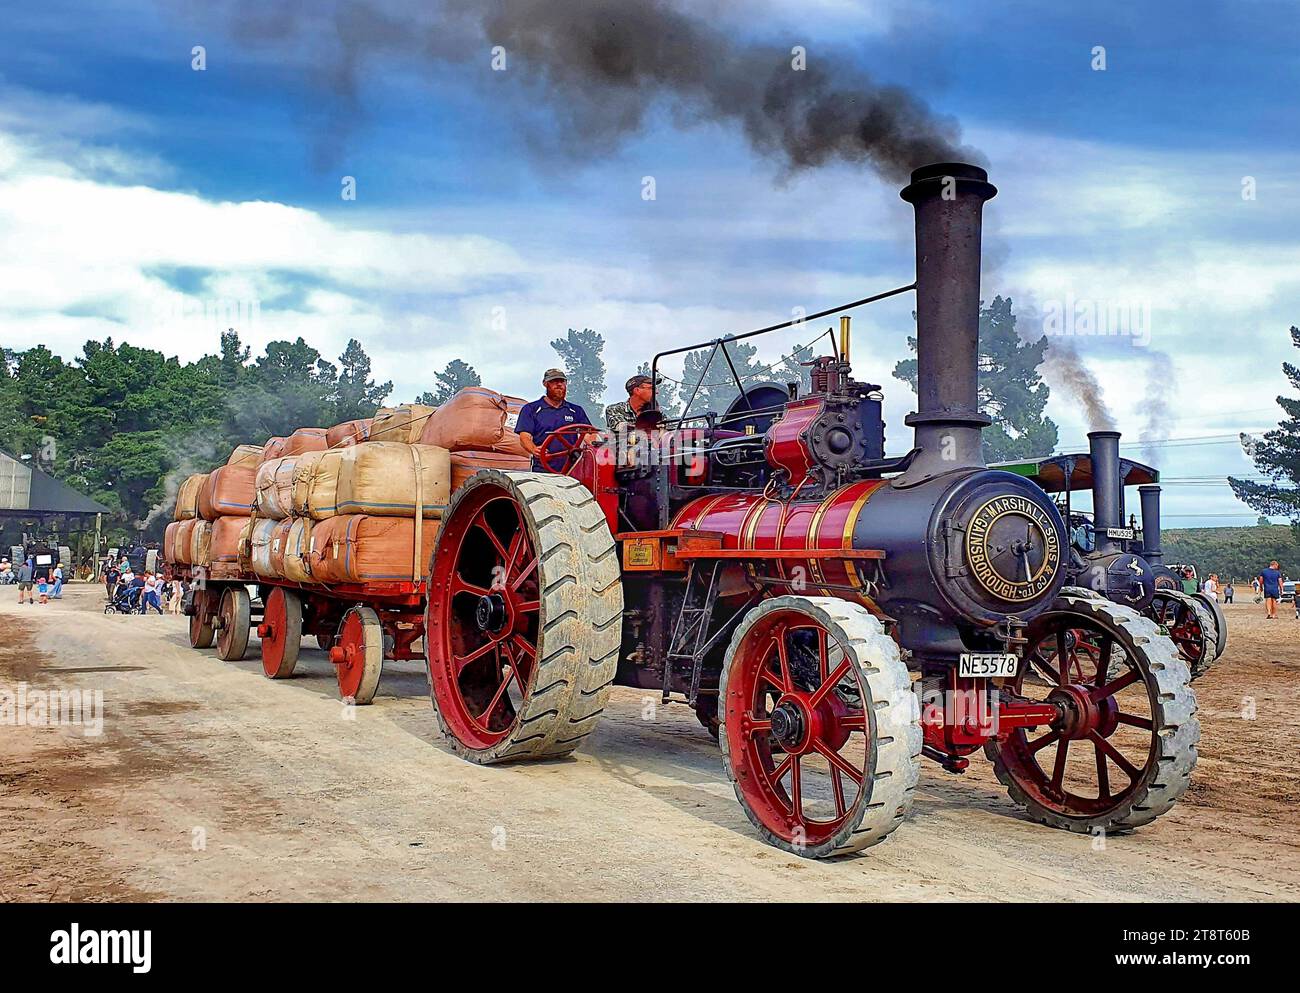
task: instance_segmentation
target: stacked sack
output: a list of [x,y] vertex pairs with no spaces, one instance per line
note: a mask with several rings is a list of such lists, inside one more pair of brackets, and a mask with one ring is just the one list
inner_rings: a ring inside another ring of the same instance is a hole
[[322,432],[322,448],[295,448],[291,437],[256,469],[252,518],[243,547],[245,565],[258,576],[304,583],[347,583],[421,580],[451,492],[450,455],[446,449],[417,443],[424,421],[433,408],[414,405],[380,411],[372,421],[350,421]]
[[451,485],[454,492],[480,469],[528,470],[532,464],[515,430],[524,401],[481,387],[466,387],[459,391],[426,421],[420,439],[421,443],[445,448],[451,452]]
[[192,475],[183,482],[178,491],[174,522],[167,527],[164,536],[164,559],[169,563],[206,567],[217,578],[226,573],[233,575],[239,571],[238,553],[240,537],[252,511],[254,500],[254,481],[263,450],[256,446],[240,445],[232,452],[226,463],[209,473]]

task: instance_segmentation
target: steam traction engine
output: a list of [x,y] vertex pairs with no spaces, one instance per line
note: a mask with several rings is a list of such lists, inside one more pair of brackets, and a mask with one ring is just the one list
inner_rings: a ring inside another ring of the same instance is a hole
[[[917,292],[919,412],[908,417],[915,444],[903,458],[886,459],[879,390],[851,378],[847,320],[837,354],[817,359],[809,396],[766,386],[746,392],[720,419],[712,414],[646,427],[658,458],[634,458],[586,443],[583,428],[564,429],[545,473],[479,472],[454,496],[432,557],[425,624],[430,681],[439,723],[460,755],[481,763],[566,756],[594,729],[614,681],[686,701],[719,739],[725,766],[747,816],[772,845],[813,858],[858,851],[886,838],[908,815],[922,754],[959,773],[982,747],[1012,795],[1035,819],[1075,831],[1119,831],[1145,824],[1169,809],[1188,785],[1199,735],[1187,666],[1153,622],[1122,606],[1078,591],[1062,593],[1067,532],[1053,500],[1028,478],[983,465],[976,368],[982,204],[997,192],[979,167],[943,163],[917,170],[902,195],[916,211],[917,271]],[[730,362],[724,340],[709,343]]]
[[[1226,649],[1227,625],[1218,602],[1202,593],[1188,594],[1182,590],[1181,577],[1162,563],[1159,475],[1154,468],[1119,457],[1119,431],[1091,431],[1087,453],[1057,455],[1029,462],[1009,463],[1003,467],[1030,479],[1057,498],[1070,535],[1064,567],[1071,593],[1106,598],[1151,618],[1171,638],[1189,667],[1193,681],[1203,675]],[[1142,517],[1141,537],[1133,519],[1125,522],[1124,489],[1132,484],[1139,487]],[[1073,491],[1092,488],[1093,515],[1076,513],[1070,505]]]

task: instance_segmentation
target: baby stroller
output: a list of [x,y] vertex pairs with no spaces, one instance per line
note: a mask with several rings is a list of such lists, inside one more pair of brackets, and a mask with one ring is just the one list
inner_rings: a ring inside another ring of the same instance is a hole
[[118,584],[105,607],[104,614],[133,614],[139,612],[139,607],[133,594],[137,591],[128,586]]

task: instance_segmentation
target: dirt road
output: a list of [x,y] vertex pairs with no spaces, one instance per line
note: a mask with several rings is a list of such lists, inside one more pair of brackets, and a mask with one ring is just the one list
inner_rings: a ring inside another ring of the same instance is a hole
[[0,689],[103,691],[104,727],[40,727],[0,725],[0,900],[440,900],[444,899],[605,900],[1294,900],[1300,897],[1300,847],[1294,843],[1300,780],[1293,755],[1300,728],[1300,623],[1289,617],[1266,623],[1254,604],[1229,607],[1234,642],[1215,670],[1197,684],[1204,741],[1191,792],[1169,816],[1131,836],[1109,838],[1100,852],[1091,840],[1023,820],[981,760],[968,775],[954,778],[927,761],[913,816],[889,841],[848,862],[816,863],[785,855],[761,843],[734,798],[713,742],[683,707],[658,708],[647,719],[643,693],[619,689],[599,729],[574,759],[545,765],[481,768],[458,760],[438,738],[422,666],[390,663],[373,707],[345,710],[337,700],[332,670],[322,652],[304,647],[296,678],[274,685],[262,677],[253,642],[249,660],[230,664],[189,648],[183,617],[104,617],[100,590],[73,586],[61,603],[19,607],[9,586],[0,590]]

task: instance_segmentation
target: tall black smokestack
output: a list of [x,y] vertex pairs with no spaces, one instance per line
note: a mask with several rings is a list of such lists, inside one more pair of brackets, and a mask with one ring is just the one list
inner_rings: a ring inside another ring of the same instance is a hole
[[904,420],[915,429],[915,446],[922,451],[896,485],[909,486],[957,469],[984,466],[980,433],[992,420],[978,410],[977,378],[982,220],[982,205],[998,193],[981,167],[960,163],[941,163],[914,170],[911,183],[899,194],[915,207],[916,241],[918,411]]
[[1092,468],[1094,526],[1098,536],[1098,547],[1118,551],[1118,543],[1106,537],[1107,529],[1123,526],[1121,506],[1121,487],[1119,453],[1120,432],[1115,431],[1095,431],[1088,434]]
[[1143,557],[1152,564],[1159,565],[1164,561],[1161,542],[1160,499],[1161,486],[1152,484],[1139,487],[1142,521],[1143,545]]

